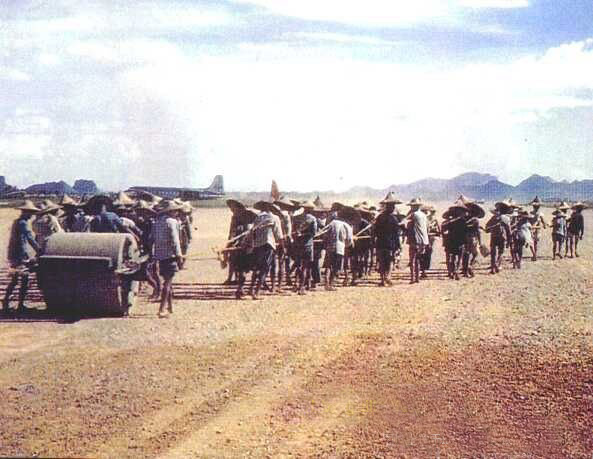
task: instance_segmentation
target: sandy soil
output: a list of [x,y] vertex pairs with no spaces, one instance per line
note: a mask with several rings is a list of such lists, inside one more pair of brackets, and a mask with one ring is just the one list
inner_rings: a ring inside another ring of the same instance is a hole
[[[197,211],[198,239],[191,252],[196,259],[177,277],[175,312],[168,320],[156,318],[157,306],[143,297],[128,319],[88,319],[67,324],[44,314],[38,292],[32,291],[30,306],[40,308],[24,318],[0,318],[0,456],[175,457],[589,457],[593,454],[593,277],[593,213],[586,212],[588,227],[580,258],[551,262],[548,234],[541,249],[544,258],[536,263],[526,260],[522,271],[512,271],[508,262],[500,276],[487,275],[485,259],[475,280],[447,281],[440,252],[428,280],[409,287],[406,271],[397,272],[393,288],[378,288],[376,275],[360,286],[343,288],[333,293],[320,291],[301,297],[288,293],[278,296],[265,295],[261,301],[235,301],[231,290],[220,285],[225,276],[209,248],[224,241],[229,219],[228,211],[210,209]],[[0,213],[0,257],[4,255],[7,229],[15,213],[4,209]]]

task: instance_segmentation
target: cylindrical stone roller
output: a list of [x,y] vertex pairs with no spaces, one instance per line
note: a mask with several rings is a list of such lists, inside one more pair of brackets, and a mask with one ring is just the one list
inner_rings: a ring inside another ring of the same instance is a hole
[[39,261],[38,278],[39,286],[43,293],[48,309],[58,312],[77,314],[124,315],[135,298],[134,283],[129,275],[141,267],[135,263],[139,258],[139,249],[134,238],[127,234],[99,233],[57,233],[48,238],[45,250]]

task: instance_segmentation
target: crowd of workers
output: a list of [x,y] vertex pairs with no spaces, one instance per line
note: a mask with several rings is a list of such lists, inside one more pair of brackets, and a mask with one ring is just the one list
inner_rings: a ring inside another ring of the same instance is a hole
[[[322,285],[328,291],[335,290],[339,278],[344,285],[354,285],[375,270],[380,274],[379,287],[392,285],[392,267],[400,268],[402,250],[407,245],[411,283],[419,283],[431,267],[435,240],[441,238],[446,258],[448,278],[459,280],[460,276],[473,277],[478,255],[490,256],[490,274],[500,272],[505,251],[510,250],[513,269],[521,269],[524,249],[530,250],[532,260],[537,261],[539,243],[545,229],[551,227],[554,258],[579,257],[578,248],[584,234],[583,203],[571,205],[562,202],[555,208],[551,222],[547,222],[541,208],[543,203],[536,197],[530,204],[531,212],[509,200],[498,201],[490,211],[491,216],[483,227],[481,221],[487,214],[480,204],[462,196],[446,210],[439,223],[436,208],[415,197],[406,204],[410,211],[402,213],[398,207],[402,202],[390,193],[375,207],[364,202],[351,206],[336,202],[329,208],[324,206],[320,199],[300,201],[279,197],[269,201],[259,201],[251,208],[236,200],[226,200],[232,214],[228,242],[218,253],[222,266],[228,268],[227,285],[236,285],[235,295],[238,300],[248,294],[256,300],[263,288],[275,292],[288,288],[302,296]],[[193,209],[189,203],[177,200],[142,200],[120,193],[115,201],[106,196],[96,196],[85,202],[77,202],[65,195],[59,204],[46,200],[38,206],[27,200],[19,209],[21,213],[12,226],[8,254],[11,275],[2,306],[7,311],[12,293],[20,282],[17,311],[24,311],[31,270],[37,256],[43,253],[48,238],[58,232],[130,233],[149,260],[143,268],[143,279],[153,287],[152,299],[160,301],[159,317],[164,317],[173,312],[173,278],[186,261],[185,256],[192,238]],[[251,276],[248,292],[245,286],[249,272]]]

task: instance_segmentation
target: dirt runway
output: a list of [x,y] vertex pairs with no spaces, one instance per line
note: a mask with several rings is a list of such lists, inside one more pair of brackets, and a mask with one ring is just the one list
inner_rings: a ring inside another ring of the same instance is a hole
[[[210,248],[222,244],[228,231],[229,212],[222,209],[199,209],[196,216],[197,240],[190,252],[194,260],[176,277],[175,313],[167,319],[157,319],[158,304],[147,302],[146,291],[128,319],[90,319],[67,323],[45,315],[39,294],[33,291],[30,306],[40,309],[20,318],[0,317],[0,456],[103,457],[386,457],[591,458],[593,454],[593,212],[585,212],[587,227],[580,258],[551,261],[550,232],[544,235],[539,262],[525,261],[522,271],[513,271],[508,260],[499,276],[488,275],[484,258],[475,279],[446,280],[439,240],[435,263],[428,280],[409,287],[407,270],[395,272],[393,288],[379,288],[376,274],[357,287],[341,287],[338,292],[315,291],[305,296],[264,294],[262,300],[235,300],[232,289],[221,285],[225,275]],[[0,209],[0,256],[4,259],[8,228],[16,212]],[[0,290],[7,284],[3,270]]]

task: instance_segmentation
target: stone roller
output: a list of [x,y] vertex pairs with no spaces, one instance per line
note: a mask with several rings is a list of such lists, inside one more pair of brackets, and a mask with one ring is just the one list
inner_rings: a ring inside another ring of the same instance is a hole
[[58,313],[121,316],[127,314],[128,309],[134,304],[137,293],[137,284],[135,280],[143,262],[136,240],[130,234],[96,233],[56,233],[47,240],[45,251],[39,258],[37,273],[39,286],[43,294],[48,310]]

